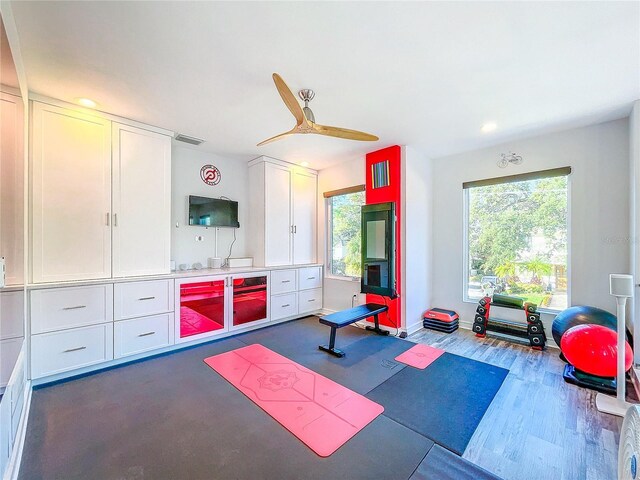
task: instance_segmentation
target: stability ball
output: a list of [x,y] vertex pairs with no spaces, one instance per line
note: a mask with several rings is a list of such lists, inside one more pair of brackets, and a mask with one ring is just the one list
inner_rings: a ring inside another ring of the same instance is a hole
[[601,325],[613,330],[617,330],[617,320],[614,315],[604,310],[595,307],[585,306],[575,306],[566,309],[559,313],[554,320],[552,326],[552,335],[556,344],[560,346],[562,337],[566,331],[573,327],[578,325],[591,324]]
[[[561,349],[567,360],[577,369],[592,375],[600,377],[615,377],[617,370],[617,332],[601,325],[590,324],[588,325],[578,325],[568,329],[562,337],[561,344]],[[628,342],[625,342],[625,371],[632,367],[633,356],[632,350]]]

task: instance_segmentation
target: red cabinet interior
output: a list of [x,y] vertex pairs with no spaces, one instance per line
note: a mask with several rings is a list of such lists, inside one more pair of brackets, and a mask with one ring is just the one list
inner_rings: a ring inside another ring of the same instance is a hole
[[267,276],[258,276],[260,277],[239,278],[233,280],[233,325],[236,326],[262,320],[267,318]]
[[206,282],[186,283],[180,286],[180,337],[183,338],[222,329],[224,328],[225,309],[224,300],[224,295],[225,287],[224,280],[218,280]]

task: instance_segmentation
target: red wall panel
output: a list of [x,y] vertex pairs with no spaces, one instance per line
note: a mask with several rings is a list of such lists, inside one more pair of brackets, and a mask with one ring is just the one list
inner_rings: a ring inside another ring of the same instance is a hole
[[[402,295],[401,272],[401,236],[400,221],[402,217],[401,194],[401,147],[397,145],[366,154],[366,170],[365,175],[366,181],[365,200],[367,205],[380,203],[395,202],[396,225],[395,240],[396,245],[395,258],[395,269],[396,291],[398,296]],[[401,327],[401,306],[399,297],[395,299],[383,298],[379,295],[373,294],[367,294],[367,302],[378,303],[387,303],[389,308],[388,314],[380,316],[380,324],[396,328]],[[389,160],[389,186],[374,189],[372,182],[372,164]]]

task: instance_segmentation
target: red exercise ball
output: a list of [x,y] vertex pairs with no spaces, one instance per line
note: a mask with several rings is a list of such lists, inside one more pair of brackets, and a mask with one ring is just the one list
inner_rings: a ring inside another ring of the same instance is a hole
[[[617,373],[617,332],[601,325],[589,324],[574,326],[566,331],[561,340],[561,350],[568,361],[577,369],[596,376],[605,377],[615,377]],[[625,372],[631,368],[633,357],[632,349],[628,342],[625,342]]]

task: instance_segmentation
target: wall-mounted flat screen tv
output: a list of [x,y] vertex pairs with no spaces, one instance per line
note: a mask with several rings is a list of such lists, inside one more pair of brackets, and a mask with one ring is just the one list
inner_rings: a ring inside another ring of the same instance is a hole
[[208,227],[228,227],[239,228],[238,215],[238,202],[223,199],[219,199],[196,196],[189,196],[189,225],[203,226]]

